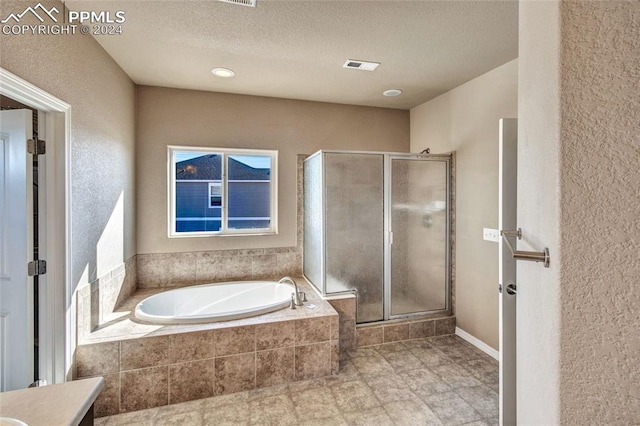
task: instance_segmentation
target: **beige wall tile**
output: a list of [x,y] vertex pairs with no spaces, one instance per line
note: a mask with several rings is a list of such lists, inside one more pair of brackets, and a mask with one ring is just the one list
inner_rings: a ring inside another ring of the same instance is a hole
[[77,347],[76,352],[77,377],[85,377],[89,376],[102,375],[119,372],[119,360],[120,342],[109,342],[87,345],[81,345]]
[[154,337],[123,341],[121,342],[120,367],[120,371],[130,370],[155,366],[164,365],[168,363],[169,344],[169,336],[160,336]]
[[208,358],[213,358],[215,355],[214,330],[189,333],[182,333],[169,336],[169,363],[176,363],[196,360]]
[[105,381],[105,386],[98,396],[95,401],[94,412],[95,417],[103,417],[118,414],[120,410],[120,377],[119,373],[114,374],[102,375]]
[[340,352],[338,343],[332,341],[331,346],[331,374],[335,375],[339,373]]
[[400,324],[394,325],[384,326],[384,343],[406,340],[410,339],[409,338],[409,324]]
[[341,321],[347,320],[356,321],[356,298],[344,298],[346,299],[341,299],[327,300],[338,313]]
[[196,260],[196,280],[198,284],[204,284],[222,281],[222,280],[226,279],[226,270],[224,265],[224,261],[221,257],[213,255],[211,252],[203,252],[201,253],[197,253]]
[[435,320],[435,336],[443,335],[454,334],[456,326],[456,317],[448,317],[450,318],[439,319]]
[[435,335],[435,321],[431,320],[426,321],[421,321],[409,323],[409,338],[411,339],[431,337]]
[[303,380],[326,376],[331,374],[331,346],[329,342],[302,346],[295,347],[295,376],[296,380]]
[[339,336],[340,350],[343,351],[353,350],[356,346],[356,330],[355,321],[347,321],[341,321],[339,324],[340,328],[339,332]]
[[257,352],[256,357],[256,384],[257,388],[281,384],[288,383],[294,380],[294,347],[288,347],[273,350],[261,351]]
[[255,352],[241,354],[223,357],[215,359],[215,395],[222,395],[251,389],[255,388]]
[[277,258],[276,254],[265,254],[263,255],[251,256],[251,275],[252,279],[275,279],[279,274],[277,270]]
[[302,345],[312,343],[328,341],[330,340],[330,321],[329,317],[321,317],[319,318],[313,318],[298,320],[295,323],[296,345]]
[[256,349],[259,351],[284,347],[293,346],[295,339],[295,321],[284,321],[282,322],[262,324],[256,326]]
[[339,339],[339,316],[335,316],[330,318],[329,323],[330,321],[330,340],[333,341],[338,341]]
[[168,403],[168,366],[161,366],[131,371],[127,371],[120,373],[121,394],[120,399],[120,411],[123,412],[135,411],[169,404]]
[[216,356],[223,356],[241,353],[251,352],[255,351],[255,345],[256,339],[255,330],[255,326],[246,326],[215,330],[215,346]]
[[363,328],[356,328],[356,343],[357,347],[369,346],[383,343],[384,333],[382,327],[367,327]]
[[169,365],[169,403],[173,404],[198,399],[210,397],[214,395],[214,386],[215,380],[213,359],[196,361]]

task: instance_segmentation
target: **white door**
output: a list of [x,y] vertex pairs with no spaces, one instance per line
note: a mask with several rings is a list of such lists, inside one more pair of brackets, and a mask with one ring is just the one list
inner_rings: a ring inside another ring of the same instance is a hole
[[32,112],[27,110],[0,111],[0,387],[2,391],[26,388],[33,380],[33,342],[32,279],[28,279],[27,264],[32,257],[32,248],[28,213],[32,204],[30,196],[31,180],[29,160],[32,156],[27,154],[26,141],[32,137]]
[[[516,424],[516,290],[516,261],[502,238],[499,243],[499,376],[499,395],[500,425],[509,426]],[[500,129],[499,152],[499,230],[516,230],[517,226],[516,210],[517,206],[517,119],[500,119],[499,124]]]

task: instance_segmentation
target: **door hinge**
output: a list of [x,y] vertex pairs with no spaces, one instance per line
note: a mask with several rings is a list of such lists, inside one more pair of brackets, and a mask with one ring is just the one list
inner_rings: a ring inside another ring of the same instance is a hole
[[43,140],[35,139],[28,139],[27,142],[27,151],[29,154],[36,155],[44,155],[46,152],[46,142]]
[[47,270],[47,262],[44,260],[38,260],[36,261],[32,261],[28,263],[28,276],[37,276],[46,274]]

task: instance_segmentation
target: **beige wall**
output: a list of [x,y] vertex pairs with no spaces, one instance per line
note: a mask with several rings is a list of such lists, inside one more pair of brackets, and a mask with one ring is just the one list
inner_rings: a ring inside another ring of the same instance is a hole
[[[142,86],[137,89],[137,177],[138,225],[137,240],[139,253],[163,253],[296,246],[296,154],[310,154],[320,149],[376,150],[407,152],[409,148],[409,111],[333,104]],[[272,236],[243,237],[167,238],[167,149],[168,144],[176,145],[268,149],[278,149],[279,156],[279,234]]]
[[483,227],[498,228],[498,119],[517,116],[517,87],[518,61],[514,60],[411,110],[411,152],[418,152],[427,147],[434,153],[456,151],[456,313],[458,327],[496,349],[498,348],[498,300],[497,293],[498,271],[498,244],[483,240]]
[[535,264],[518,265],[518,419],[521,424],[636,424],[640,416],[640,383],[638,373],[640,346],[640,294],[637,290],[640,267],[638,240],[640,233],[640,166],[638,77],[640,44],[640,2],[523,2],[520,8],[520,91],[519,164],[528,164],[519,170],[518,192],[527,196],[519,198],[519,220],[532,248],[549,246],[551,255],[551,268],[546,270]]
[[[55,96],[71,105],[71,155],[72,275],[73,285],[87,283],[122,265],[123,261],[136,254],[134,181],[135,85],[91,36],[79,35],[4,35],[0,36],[0,66]],[[0,4],[0,16],[22,11],[27,3],[3,0]],[[62,11],[62,3],[42,2],[47,5],[55,5]]]

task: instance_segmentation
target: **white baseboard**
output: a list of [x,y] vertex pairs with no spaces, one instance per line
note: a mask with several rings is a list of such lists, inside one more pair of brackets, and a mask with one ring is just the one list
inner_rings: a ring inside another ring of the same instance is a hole
[[484,352],[488,355],[497,360],[499,360],[499,352],[493,348],[477,338],[466,332],[458,327],[455,328],[455,334],[473,345]]

